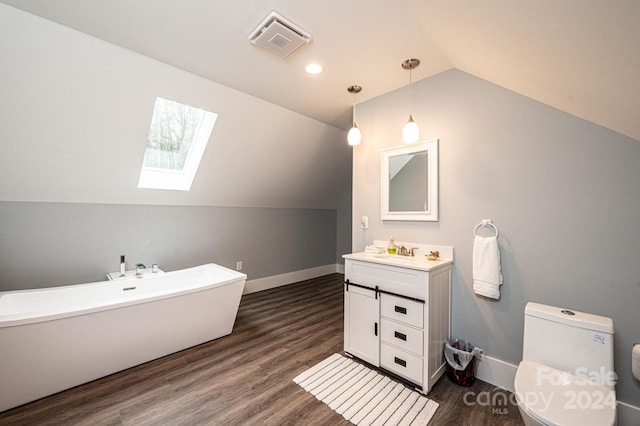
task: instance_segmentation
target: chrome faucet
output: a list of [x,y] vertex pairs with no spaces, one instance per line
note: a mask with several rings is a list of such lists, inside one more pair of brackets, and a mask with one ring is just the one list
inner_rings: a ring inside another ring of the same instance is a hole
[[402,245],[398,247],[398,255],[407,256],[414,256],[414,251],[418,248],[416,247],[409,249],[408,249]]
[[136,264],[136,275],[140,275],[144,274],[146,270],[146,266],[143,264],[140,263]]

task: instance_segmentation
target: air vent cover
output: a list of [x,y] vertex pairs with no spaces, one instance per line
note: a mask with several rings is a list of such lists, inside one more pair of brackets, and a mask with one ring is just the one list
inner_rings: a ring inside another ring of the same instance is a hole
[[273,10],[250,35],[249,39],[254,45],[262,47],[274,54],[283,58],[287,57],[309,42],[311,39],[311,35]]

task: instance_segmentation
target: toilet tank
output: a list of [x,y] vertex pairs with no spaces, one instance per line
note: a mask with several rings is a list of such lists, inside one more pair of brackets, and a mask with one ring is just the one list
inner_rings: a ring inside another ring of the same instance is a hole
[[610,318],[552,306],[529,302],[525,307],[524,326],[523,359],[533,361],[559,370],[568,372],[613,389],[616,381],[613,363],[613,322]]

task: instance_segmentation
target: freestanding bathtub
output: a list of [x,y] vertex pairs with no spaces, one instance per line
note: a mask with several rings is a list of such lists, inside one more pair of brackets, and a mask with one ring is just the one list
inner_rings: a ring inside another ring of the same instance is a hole
[[5,410],[148,361],[230,334],[233,328],[246,278],[244,274],[213,264],[205,265],[157,275],[146,274],[141,278],[99,282],[35,290],[0,292],[0,412]]

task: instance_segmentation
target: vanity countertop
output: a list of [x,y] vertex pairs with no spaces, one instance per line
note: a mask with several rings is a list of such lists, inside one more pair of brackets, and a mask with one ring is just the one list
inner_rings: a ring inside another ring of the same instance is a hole
[[412,256],[390,255],[385,253],[377,254],[360,252],[343,255],[343,259],[348,259],[401,267],[420,270],[428,272],[453,263],[453,259],[441,258],[437,260],[429,260],[423,255]]

